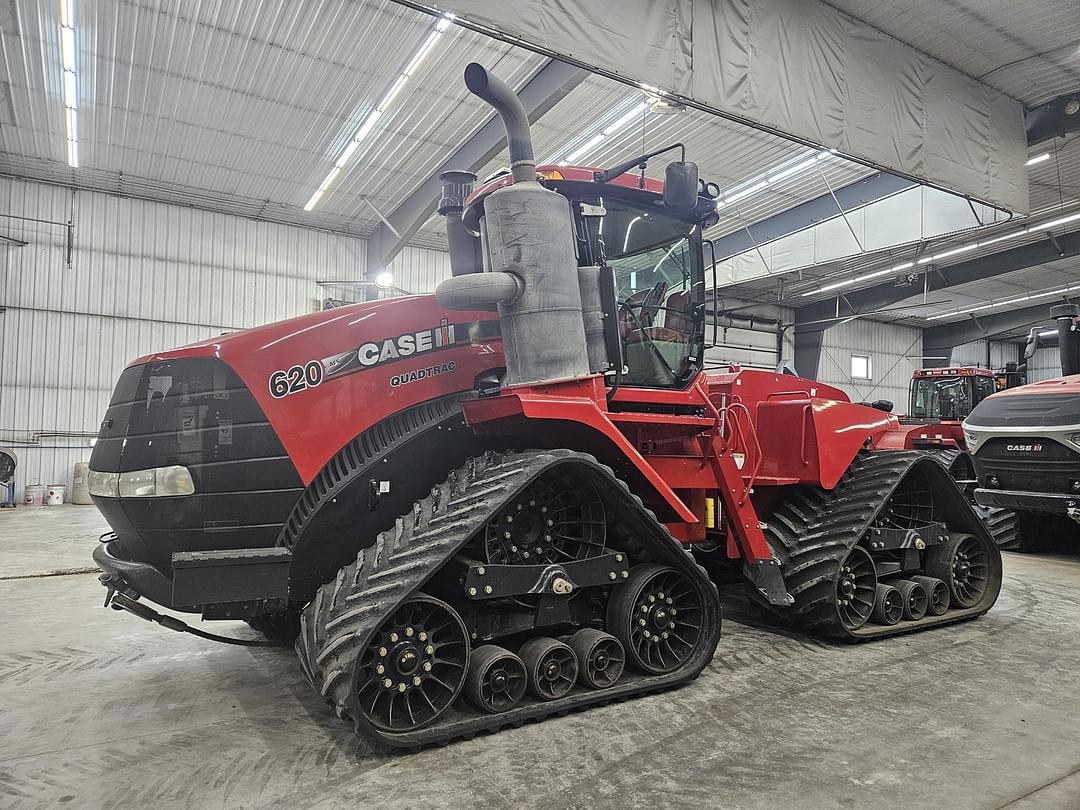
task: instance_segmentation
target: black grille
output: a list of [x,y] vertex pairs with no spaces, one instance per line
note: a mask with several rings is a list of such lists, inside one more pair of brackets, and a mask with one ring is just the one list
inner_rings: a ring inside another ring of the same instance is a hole
[[[974,457],[979,485],[997,489],[1052,493],[1071,493],[1071,481],[1080,480],[1080,455],[1058,442],[1040,437],[1024,437],[1020,438],[993,438],[983,444]],[[989,484],[990,475],[996,476],[997,484]]]
[[216,358],[184,358],[128,368],[121,376],[100,429],[90,462],[92,469],[104,472],[122,472],[176,465],[186,466],[192,474],[196,495],[181,497],[141,498],[94,498],[130,557],[168,571],[173,552],[272,546],[303,485],[280,440],[247,387],[233,370]]

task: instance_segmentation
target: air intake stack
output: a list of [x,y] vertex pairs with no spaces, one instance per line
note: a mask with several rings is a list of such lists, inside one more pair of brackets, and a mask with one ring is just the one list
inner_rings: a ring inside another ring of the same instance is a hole
[[499,313],[507,371],[504,384],[508,386],[576,378],[590,375],[570,207],[567,199],[537,183],[530,130],[525,109],[510,87],[474,62],[465,69],[465,82],[470,91],[490,104],[499,113],[507,132],[513,183],[489,194],[483,201],[483,213],[479,220],[485,272],[465,271],[467,252],[458,250],[463,272],[439,284],[435,294],[441,305],[450,309],[480,309],[496,307]]

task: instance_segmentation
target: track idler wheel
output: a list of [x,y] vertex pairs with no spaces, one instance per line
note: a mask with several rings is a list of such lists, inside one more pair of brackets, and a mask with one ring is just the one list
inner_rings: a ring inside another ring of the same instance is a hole
[[931,615],[940,616],[947,612],[952,602],[948,585],[940,579],[927,576],[913,576],[911,580],[922,586],[928,595],[928,611]]
[[529,691],[536,697],[542,700],[549,701],[563,697],[573,688],[578,676],[578,662],[574,652],[567,644],[548,637],[538,637],[525,642],[519,651],[520,658],[524,663],[528,676]]
[[925,588],[917,582],[911,580],[901,579],[890,582],[899,592],[903,600],[903,619],[914,621],[921,619],[926,615],[929,605],[929,597]]
[[491,713],[499,713],[513,708],[525,694],[528,679],[525,664],[516,654],[496,645],[483,645],[473,650],[465,686],[465,695],[471,704],[484,711]]
[[890,585],[878,584],[876,590],[872,617],[876,623],[888,626],[897,624],[904,615],[904,604],[900,591]]
[[419,729],[433,722],[452,705],[464,686],[469,663],[469,638],[461,618],[451,606],[430,596],[419,594],[402,603],[376,631],[361,655],[357,667],[357,707],[374,727],[383,731],[400,733]]
[[876,590],[878,586],[876,570],[872,557],[862,546],[853,546],[841,564],[836,576],[836,605],[841,620],[846,630],[855,630],[867,622],[873,613]]
[[625,663],[625,653],[622,645],[617,638],[605,632],[592,628],[583,628],[576,633],[569,639],[569,646],[573,649],[579,664],[578,680],[581,685],[595,689],[602,689],[614,685],[622,674]]
[[607,608],[607,627],[623,646],[630,662],[637,668],[650,674],[664,674],[675,670],[690,658],[702,635],[702,607],[701,595],[688,578],[674,568],[655,564],[646,564],[633,567],[628,578],[613,589]]
[[973,607],[981,600],[989,580],[989,561],[987,551],[978,537],[964,533],[953,533],[945,543],[931,547],[927,552],[925,570],[926,575],[943,580],[948,586],[954,605],[964,608]]

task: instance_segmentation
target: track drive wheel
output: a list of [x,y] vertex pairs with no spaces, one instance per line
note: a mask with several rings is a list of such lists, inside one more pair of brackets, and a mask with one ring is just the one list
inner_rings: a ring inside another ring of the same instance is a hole
[[903,616],[904,611],[903,598],[898,590],[890,585],[878,584],[876,591],[873,613],[874,622],[888,626],[897,624]]
[[622,644],[614,636],[594,628],[584,628],[575,633],[569,640],[569,646],[573,649],[579,664],[578,682],[585,686],[594,689],[602,689],[614,685],[622,674],[625,663],[625,654]]
[[527,675],[525,665],[521,659],[510,651],[496,645],[483,645],[472,650],[465,688],[465,697],[476,707],[490,713],[499,713],[513,708],[525,694],[527,683]]
[[989,582],[989,566],[988,553],[977,536],[964,533],[953,533],[945,543],[931,547],[927,553],[925,571],[927,575],[941,579],[948,585],[953,604],[965,608],[975,606],[983,596]]
[[546,701],[555,700],[564,696],[573,688],[578,676],[578,662],[573,650],[567,644],[548,637],[538,637],[525,642],[519,651],[520,658],[524,663],[528,676],[529,691],[536,697]]
[[874,611],[875,595],[878,585],[875,565],[871,556],[863,547],[857,545],[852,547],[839,567],[836,576],[836,602],[838,614],[846,630],[856,630],[868,621]]
[[643,564],[633,568],[628,579],[616,586],[609,599],[607,610],[607,627],[623,646],[630,662],[637,668],[650,674],[661,674],[673,671],[689,659],[702,636],[702,605],[700,593],[683,574],[674,568],[655,564]]
[[901,579],[890,582],[900,593],[903,600],[903,618],[914,621],[921,619],[926,615],[929,604],[929,595],[922,585],[912,580]]
[[358,709],[373,726],[383,731],[399,733],[419,729],[433,722],[452,705],[464,686],[469,665],[469,638],[462,619],[451,606],[430,596],[418,594],[401,604],[375,632],[357,662],[356,692]]

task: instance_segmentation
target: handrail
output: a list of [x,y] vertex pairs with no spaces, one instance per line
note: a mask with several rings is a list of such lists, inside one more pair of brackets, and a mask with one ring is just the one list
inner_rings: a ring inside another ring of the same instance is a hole
[[[746,415],[746,426],[754,442],[753,448],[754,462],[749,478],[745,485],[739,501],[740,506],[744,503],[752,488],[760,471],[762,463],[762,452],[749,410],[746,405],[741,402],[733,402],[727,407],[733,417],[740,412]],[[733,418],[732,422],[738,432],[738,438],[746,451],[751,449],[744,433],[741,419]]]

